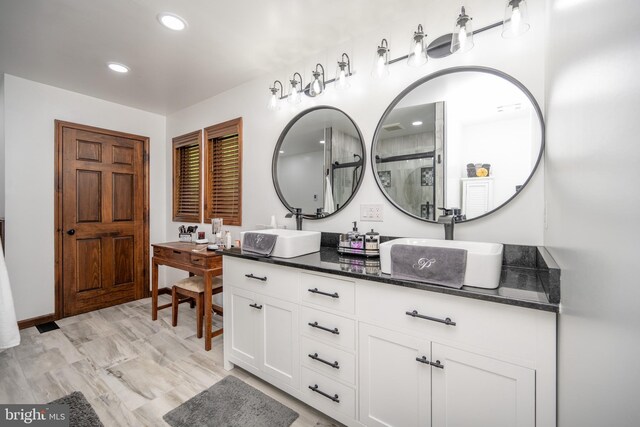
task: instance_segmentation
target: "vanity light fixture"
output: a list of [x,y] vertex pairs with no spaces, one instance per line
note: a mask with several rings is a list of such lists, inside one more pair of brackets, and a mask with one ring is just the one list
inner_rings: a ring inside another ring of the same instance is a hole
[[467,52],[473,48],[474,44],[473,37],[474,33],[472,27],[472,18],[466,14],[465,7],[462,6],[454,28],[450,49],[451,53],[462,53]]
[[301,75],[297,72],[295,72],[292,77],[289,81],[289,87],[288,102],[291,104],[296,104],[300,103],[302,99],[301,97],[302,79]]
[[421,121],[415,121],[411,123],[413,124],[411,125],[416,126],[420,126],[424,123]]
[[158,14],[157,18],[160,23],[167,28],[176,31],[181,31],[183,30],[188,26],[185,20],[177,15],[170,13],[165,13]]
[[389,75],[389,54],[390,50],[388,46],[388,42],[386,39],[382,39],[381,44],[377,48],[374,58],[373,70],[372,71],[372,76],[377,79],[383,79]]
[[345,90],[350,87],[349,78],[351,75],[350,60],[349,56],[344,52],[338,62],[338,68],[337,68],[335,81],[336,89],[341,90]]
[[[267,107],[270,111],[275,111],[280,109],[280,101],[282,98],[283,88],[282,84],[279,80],[275,80],[272,87],[269,88],[271,93]],[[279,89],[275,86],[279,84],[280,88]],[[281,96],[278,96],[278,92],[280,92]]]
[[[325,71],[323,66],[319,62],[313,72],[312,70],[313,79],[309,87],[308,94],[311,97],[316,97],[320,95],[324,92],[325,88]],[[317,71],[319,67],[321,71]]]
[[426,64],[427,60],[427,47],[425,44],[426,35],[421,24],[417,27],[417,31],[414,31],[411,41],[410,46],[407,62],[408,65],[414,67],[418,67]]
[[129,67],[123,64],[114,62],[110,62],[108,63],[107,64],[108,68],[115,72],[125,74],[123,73],[127,73],[131,70],[130,69]]
[[529,30],[530,26],[528,17],[527,4],[526,0],[508,0],[505,9],[502,36],[504,38],[512,38],[517,37],[525,33]]

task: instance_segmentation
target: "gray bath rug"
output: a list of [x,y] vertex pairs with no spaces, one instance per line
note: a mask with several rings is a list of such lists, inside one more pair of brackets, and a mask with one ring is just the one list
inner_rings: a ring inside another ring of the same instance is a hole
[[68,404],[70,409],[69,425],[75,427],[104,427],[91,405],[86,399],[84,395],[81,392],[77,391],[58,399],[48,403],[53,404]]
[[288,427],[298,418],[299,414],[235,377],[230,375],[163,416],[163,420],[173,427],[213,426],[218,427]]

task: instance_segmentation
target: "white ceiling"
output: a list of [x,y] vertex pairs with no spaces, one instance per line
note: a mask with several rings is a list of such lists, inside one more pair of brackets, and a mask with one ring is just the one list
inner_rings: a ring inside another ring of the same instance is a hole
[[[325,0],[321,1],[283,0],[218,1],[206,0],[0,0],[0,73],[6,73],[157,113],[166,114],[191,105],[271,71],[292,65],[309,56],[373,30],[388,22],[397,20],[407,11],[425,1],[411,0],[394,1],[380,0]],[[161,26],[156,17],[159,12],[172,12],[188,20],[188,29],[182,32],[174,32]],[[132,69],[127,75],[119,75],[105,68],[108,61],[122,62]]]

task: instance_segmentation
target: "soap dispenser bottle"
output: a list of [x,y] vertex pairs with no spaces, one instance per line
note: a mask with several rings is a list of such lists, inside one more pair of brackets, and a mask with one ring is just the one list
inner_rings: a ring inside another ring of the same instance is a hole
[[360,249],[360,250],[364,249],[364,243],[362,237],[358,231],[357,225],[357,221],[353,221],[353,227],[352,231],[348,233],[350,243],[350,247],[353,249]]

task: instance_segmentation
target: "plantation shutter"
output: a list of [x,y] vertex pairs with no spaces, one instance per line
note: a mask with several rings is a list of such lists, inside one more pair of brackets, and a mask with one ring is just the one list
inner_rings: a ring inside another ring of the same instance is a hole
[[242,225],[242,145],[241,118],[232,121],[220,124],[206,129],[207,141],[205,213],[207,221],[213,218],[223,218],[224,225]]
[[202,131],[197,131],[173,139],[174,166],[173,185],[173,221],[192,222],[198,223],[201,222],[201,145]]

